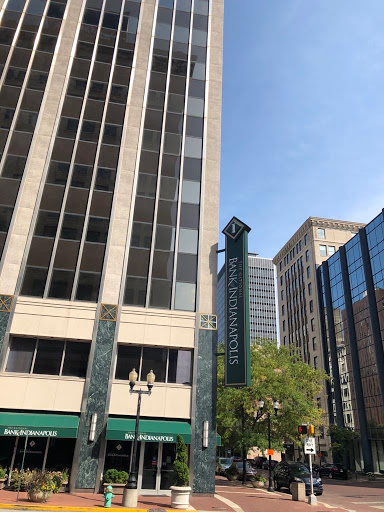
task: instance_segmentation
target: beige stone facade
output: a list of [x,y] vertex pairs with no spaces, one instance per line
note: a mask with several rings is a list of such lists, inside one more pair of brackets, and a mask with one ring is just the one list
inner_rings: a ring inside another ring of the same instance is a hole
[[[352,222],[313,217],[309,217],[276,255],[273,260],[277,270],[278,308],[280,340],[281,345],[289,347],[292,353],[299,354],[303,360],[317,368],[324,369],[324,365],[316,274],[316,268],[340,247],[353,237],[364,224]],[[324,411],[324,423],[328,424],[328,405],[325,386],[324,390],[317,400],[318,404]],[[326,435],[320,442],[320,450],[329,453],[329,440]]]

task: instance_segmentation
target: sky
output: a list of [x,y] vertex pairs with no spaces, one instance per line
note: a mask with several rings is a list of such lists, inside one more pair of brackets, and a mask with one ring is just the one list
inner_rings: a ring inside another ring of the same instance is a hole
[[[364,222],[370,222],[384,206],[384,0],[225,0],[222,140],[220,218],[220,232],[234,214],[250,226],[249,251],[258,253],[264,257],[273,257],[309,216]],[[224,247],[223,235],[218,246]]]

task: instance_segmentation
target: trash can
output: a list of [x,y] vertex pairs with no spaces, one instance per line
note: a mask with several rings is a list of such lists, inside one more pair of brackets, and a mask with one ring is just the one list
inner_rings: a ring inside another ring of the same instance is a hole
[[292,500],[295,501],[302,501],[304,502],[306,497],[305,484],[303,483],[297,482],[293,482],[290,484],[290,488],[292,496]]

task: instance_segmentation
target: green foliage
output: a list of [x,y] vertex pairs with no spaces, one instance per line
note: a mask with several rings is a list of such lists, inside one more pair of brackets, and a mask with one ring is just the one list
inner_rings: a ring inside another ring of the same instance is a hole
[[226,470],[226,475],[229,476],[238,476],[239,474],[239,472],[236,464],[235,463],[231,463],[233,464]]
[[266,484],[267,480],[262,474],[258,473],[256,473],[253,478],[254,481],[260,481]]
[[35,470],[31,471],[27,470],[24,474],[24,483],[25,489],[28,494],[35,493],[43,493],[44,498],[44,502],[50,497],[52,493],[56,493],[60,490],[56,483],[53,472],[44,472],[40,470]]
[[185,487],[189,485],[189,477],[188,458],[187,449],[184,441],[181,435],[179,433],[177,436],[176,459],[174,463],[174,468],[173,485],[180,487]]
[[104,484],[105,483],[126,484],[128,480],[129,474],[125,471],[119,471],[115,469],[110,469],[105,472],[103,479]]
[[26,472],[21,472],[16,469],[14,469],[11,474],[10,486],[11,490],[16,491],[19,489],[19,483],[20,485],[20,490],[25,491],[25,478]]
[[[284,441],[291,440],[300,443],[297,428],[300,424],[309,422],[317,426],[322,425],[325,414],[323,410],[317,408],[315,400],[324,385],[324,380],[328,378],[324,371],[316,369],[300,360],[297,355],[290,355],[289,350],[284,347],[278,348],[275,342],[266,341],[262,344],[251,346],[251,386],[243,388],[228,388],[224,386],[224,359],[219,357],[218,366],[217,431],[222,437],[223,444],[229,446],[236,451],[247,450],[254,446],[264,449],[268,447],[267,428],[267,414],[257,420],[256,415],[259,399],[265,400],[264,411],[271,413],[271,435],[272,447],[278,450],[282,450]],[[274,417],[272,401],[277,399],[280,404],[278,416]],[[223,351],[223,346],[218,351]]]
[[0,466],[0,479],[2,479],[6,478],[7,474],[7,469]]
[[334,456],[339,457],[343,456],[345,454],[349,453],[351,443],[359,438],[359,433],[350,428],[337,426],[338,425],[331,425],[329,428],[328,434],[331,438],[331,449]]

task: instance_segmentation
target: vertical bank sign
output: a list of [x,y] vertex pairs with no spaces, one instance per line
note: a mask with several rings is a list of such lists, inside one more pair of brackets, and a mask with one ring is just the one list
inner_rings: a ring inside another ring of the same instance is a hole
[[223,231],[226,238],[226,259],[225,263],[226,271],[225,283],[226,289],[226,336],[225,359],[225,386],[250,386],[250,337],[249,314],[249,293],[248,270],[248,235],[250,228],[234,216]]

